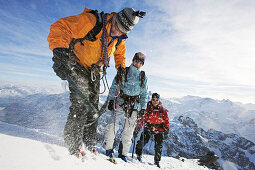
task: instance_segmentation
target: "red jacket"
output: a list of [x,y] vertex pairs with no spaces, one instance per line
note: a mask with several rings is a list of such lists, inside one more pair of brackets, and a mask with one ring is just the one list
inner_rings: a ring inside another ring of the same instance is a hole
[[140,129],[143,124],[146,124],[143,126],[148,129],[155,132],[155,133],[159,132],[163,132],[170,129],[169,123],[169,119],[168,115],[167,110],[163,107],[161,101],[159,104],[156,108],[154,108],[150,100],[147,104],[147,107],[143,118],[138,122],[138,126],[140,126]]

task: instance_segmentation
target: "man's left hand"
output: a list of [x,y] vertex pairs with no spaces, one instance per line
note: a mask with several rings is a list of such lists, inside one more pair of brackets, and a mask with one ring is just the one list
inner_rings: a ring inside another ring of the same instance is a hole
[[117,74],[115,80],[117,82],[121,82],[125,80],[125,75],[126,69],[121,67],[121,65],[117,70]]
[[141,109],[138,113],[138,118],[139,118],[143,117],[145,113],[145,109]]

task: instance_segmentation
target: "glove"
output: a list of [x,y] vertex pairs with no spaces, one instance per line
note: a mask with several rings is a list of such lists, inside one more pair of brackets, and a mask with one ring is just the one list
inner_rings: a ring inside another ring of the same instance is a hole
[[117,74],[115,80],[117,82],[121,82],[125,80],[125,68],[123,68],[120,66],[117,70]]
[[53,60],[53,65],[52,67],[57,76],[61,78],[63,80],[67,80],[68,76],[69,74],[70,76],[70,71],[67,66],[67,62],[68,62],[67,58],[69,58],[68,55],[68,49],[64,48],[56,48],[54,49],[53,50],[53,55],[52,62]]
[[139,127],[135,127],[133,134],[134,139],[137,137],[140,131]]
[[164,140],[168,138],[169,134],[169,130],[166,130],[165,132],[164,130],[163,137]]
[[114,109],[114,100],[110,100],[108,106],[108,110],[113,111]]
[[138,113],[138,118],[139,118],[143,117],[145,113],[145,109],[141,109]]

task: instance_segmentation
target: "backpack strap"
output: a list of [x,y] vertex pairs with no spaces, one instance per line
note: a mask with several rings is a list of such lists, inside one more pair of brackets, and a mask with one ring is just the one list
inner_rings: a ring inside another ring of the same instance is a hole
[[147,104],[148,112],[150,115],[152,113],[151,108],[151,103],[150,100]]
[[96,23],[94,27],[82,38],[76,38],[78,39],[72,38],[70,43],[69,45],[69,49],[72,50],[74,49],[74,45],[78,42],[80,42],[82,46],[83,44],[84,46],[83,41],[86,40],[90,41],[94,41],[96,40],[96,36],[98,35],[102,28],[103,27],[102,16],[104,13],[105,12],[101,12],[100,15],[97,10],[90,10],[92,11],[87,12],[93,14],[96,18]]
[[160,112],[159,110],[160,114],[160,116],[161,118],[163,113],[164,109],[163,111],[163,106],[160,106]]
[[118,46],[121,42],[123,40],[118,38],[117,42],[115,46],[116,50]]
[[130,68],[128,67],[126,67],[125,74],[125,82],[127,82],[127,75],[129,71]]
[[145,80],[146,75],[145,77],[145,73],[146,72],[142,71],[140,73],[140,84],[141,88],[143,84]]

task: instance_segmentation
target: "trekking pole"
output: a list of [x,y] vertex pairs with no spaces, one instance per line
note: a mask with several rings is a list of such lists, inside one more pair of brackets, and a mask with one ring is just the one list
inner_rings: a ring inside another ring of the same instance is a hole
[[154,141],[154,134],[151,134],[152,140],[151,138],[151,142],[149,146],[149,151],[151,147],[151,146]]
[[134,154],[135,147],[136,143],[135,145],[136,139],[135,137],[132,141],[133,143],[132,158],[133,158]]

